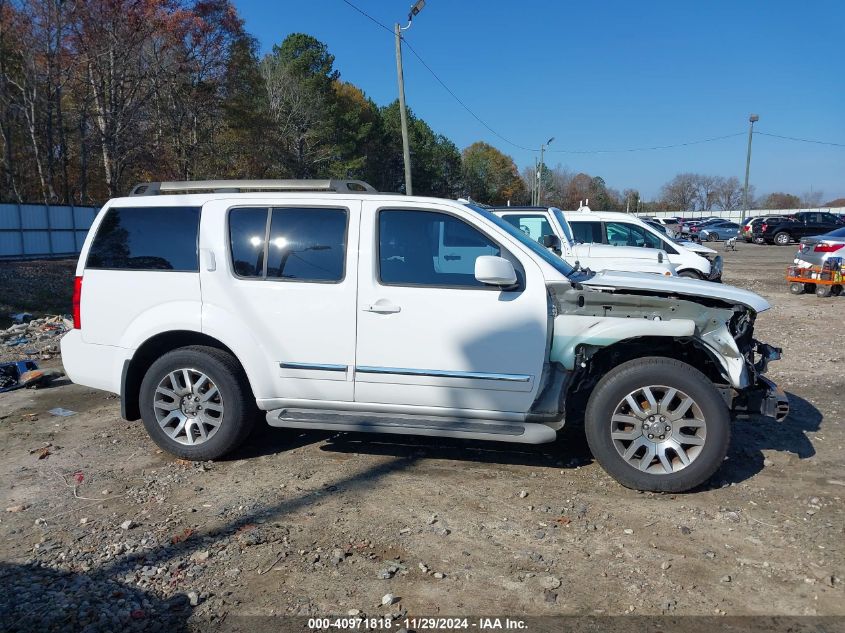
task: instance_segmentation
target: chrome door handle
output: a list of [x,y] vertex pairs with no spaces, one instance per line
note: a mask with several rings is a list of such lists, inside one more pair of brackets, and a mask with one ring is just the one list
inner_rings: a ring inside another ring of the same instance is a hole
[[361,309],[364,311],[382,314],[398,313],[401,311],[401,307],[393,304],[384,300],[378,300],[375,304],[371,304],[364,307]]

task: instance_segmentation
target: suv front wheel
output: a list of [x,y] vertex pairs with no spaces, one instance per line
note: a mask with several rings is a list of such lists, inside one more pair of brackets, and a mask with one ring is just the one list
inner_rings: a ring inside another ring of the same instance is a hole
[[153,363],[145,374],[140,391],[140,403],[142,416],[146,430],[159,447],[181,458],[199,461],[219,458],[235,449],[248,435],[254,423],[255,405],[242,368],[231,355],[219,349],[202,346],[192,346],[177,349],[166,354]]
[[708,378],[688,364],[673,359],[658,357],[647,357],[627,362],[613,369],[599,381],[589,400],[585,417],[585,427],[588,443],[594,456],[606,471],[624,486],[635,489],[662,492],[679,492],[689,490],[709,479],[719,468],[726,455],[730,438],[730,415],[726,405]]

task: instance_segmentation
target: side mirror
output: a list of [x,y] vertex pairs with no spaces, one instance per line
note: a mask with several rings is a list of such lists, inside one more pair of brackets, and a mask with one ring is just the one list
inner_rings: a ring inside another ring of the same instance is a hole
[[517,277],[516,272],[511,262],[501,257],[495,256],[478,256],[475,261],[475,278],[482,283],[487,285],[504,286],[514,286],[517,282]]

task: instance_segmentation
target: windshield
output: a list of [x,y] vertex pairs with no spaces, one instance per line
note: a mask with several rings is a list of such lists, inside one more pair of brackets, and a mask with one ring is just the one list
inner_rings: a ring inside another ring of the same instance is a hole
[[559,223],[568,241],[573,244],[577,242],[574,237],[570,225],[566,219],[564,215],[563,211],[557,208],[551,208],[551,209]]
[[487,210],[472,204],[466,204],[465,206],[482,216],[503,230],[561,273],[568,277],[572,275],[575,271],[573,267],[565,261],[554,254],[508,222]]

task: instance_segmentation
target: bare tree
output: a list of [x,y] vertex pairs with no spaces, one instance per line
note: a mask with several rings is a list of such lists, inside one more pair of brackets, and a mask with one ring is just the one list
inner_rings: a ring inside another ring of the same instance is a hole
[[180,17],[166,0],[139,2],[132,0],[117,0],[113,2],[81,2],[76,4],[73,27],[74,45],[79,56],[90,91],[93,120],[101,151],[105,183],[110,197],[118,195],[125,169],[149,144],[150,130],[144,115],[154,89],[153,77],[164,72],[161,63],[169,63],[176,58],[161,52],[175,44],[174,32]]
[[700,210],[704,211],[712,209],[716,200],[717,192],[721,177],[699,174],[695,174],[695,182],[696,192],[695,196],[697,204]]
[[326,108],[322,96],[293,69],[277,56],[269,55],[262,61],[261,70],[265,85],[271,114],[277,126],[276,130],[287,154],[283,159],[289,161],[296,177],[303,178],[311,176],[317,165],[328,160],[331,156],[331,148],[320,143],[320,128]]
[[736,177],[725,178],[719,177],[715,190],[714,204],[723,211],[738,209],[743,203],[743,189],[739,181]]
[[821,207],[823,198],[823,191],[810,189],[812,190],[803,193],[801,197],[801,205],[806,208],[816,208]]
[[698,183],[698,176],[693,173],[682,173],[677,175],[670,181],[661,187],[660,201],[663,206],[670,210],[687,211],[694,211],[699,194]]

